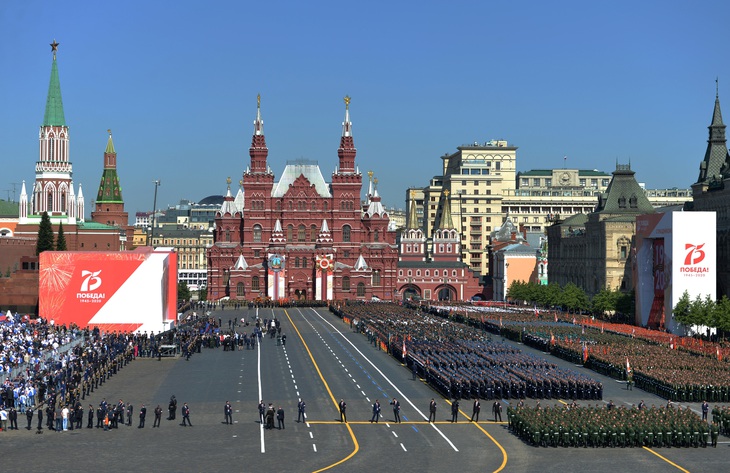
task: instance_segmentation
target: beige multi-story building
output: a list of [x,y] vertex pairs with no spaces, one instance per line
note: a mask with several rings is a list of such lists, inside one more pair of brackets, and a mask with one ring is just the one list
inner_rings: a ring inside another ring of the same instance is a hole
[[[502,223],[502,197],[515,190],[516,154],[517,147],[507,145],[507,141],[493,140],[482,144],[476,143],[459,146],[456,153],[442,156],[442,175],[432,178],[428,186],[422,189],[413,189],[418,221],[422,227],[428,242],[432,240],[433,232],[438,226],[441,220],[444,202],[449,202],[451,214],[456,228],[460,235],[462,252],[461,259],[474,271],[481,274],[486,274],[488,267],[488,256],[487,247],[490,232]],[[443,199],[443,190],[449,190],[451,199]],[[411,193],[409,188],[407,195],[407,208],[410,208]]]
[[[409,188],[406,193],[407,209],[415,208],[417,220],[424,233],[430,248],[434,228],[438,228],[443,210],[442,192],[447,188],[450,192],[450,210],[461,239],[462,259],[473,270],[483,275],[489,272],[488,246],[490,233],[499,228],[508,216],[517,227],[529,232],[546,232],[547,227],[556,221],[578,214],[586,215],[596,210],[600,195],[606,192],[612,178],[611,174],[596,170],[557,168],[516,172],[516,148],[501,140],[493,140],[483,144],[475,143],[458,147],[456,153],[442,155],[442,174],[432,178],[425,188]],[[692,199],[692,189],[669,189],[647,190],[640,184],[641,191],[654,208],[680,204]],[[411,200],[415,201],[415,207],[411,207]]]
[[173,247],[178,254],[178,271],[196,269],[207,270],[207,258],[206,251],[213,243],[213,233],[207,230],[199,230],[184,228],[174,228],[165,227],[161,228],[155,228],[152,243],[154,247]]
[[[517,173],[517,189],[504,197],[502,210],[505,216],[509,216],[516,225],[530,232],[545,232],[547,227],[557,220],[577,214],[589,214],[596,209],[599,196],[606,191],[611,180],[611,174],[596,170],[562,169],[540,169]],[[637,183],[654,208],[680,205],[692,200],[692,189],[646,189],[643,184]]]

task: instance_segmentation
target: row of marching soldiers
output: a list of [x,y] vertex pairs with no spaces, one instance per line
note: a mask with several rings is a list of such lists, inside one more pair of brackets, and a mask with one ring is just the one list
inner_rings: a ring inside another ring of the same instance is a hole
[[716,447],[719,434],[719,426],[715,421],[710,425],[689,409],[670,407],[632,408],[614,407],[611,402],[608,407],[538,407],[511,407],[507,409],[508,422],[510,431],[528,443],[540,447],[704,447],[709,443]]

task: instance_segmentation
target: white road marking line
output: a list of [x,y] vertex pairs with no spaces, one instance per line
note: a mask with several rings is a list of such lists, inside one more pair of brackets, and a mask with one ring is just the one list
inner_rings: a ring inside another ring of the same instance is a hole
[[[403,400],[407,402],[425,421],[429,418],[416,406],[413,403],[379,368],[366,356],[338,329],[315,310],[311,308],[311,311],[325,323],[328,325],[346,341],[363,359],[367,361],[369,365],[393,387]],[[457,452],[459,451],[450,439],[434,424],[430,424],[432,428],[438,432],[447,443],[451,446],[453,450]]]
[[404,445],[402,443],[400,444],[403,450],[407,452],[407,451]]

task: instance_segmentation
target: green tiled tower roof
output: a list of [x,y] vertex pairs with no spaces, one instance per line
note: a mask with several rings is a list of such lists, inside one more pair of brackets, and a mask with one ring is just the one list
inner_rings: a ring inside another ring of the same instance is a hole
[[42,126],[59,126],[63,127],[67,126],[65,120],[63,108],[58,70],[56,60],[56,51],[59,44],[55,42],[51,44],[53,52],[53,60],[50,80],[46,105],[44,117]]
[[123,203],[121,188],[116,168],[116,154],[111,133],[110,131],[107,146],[105,152],[105,167],[102,176],[96,200],[97,203]]

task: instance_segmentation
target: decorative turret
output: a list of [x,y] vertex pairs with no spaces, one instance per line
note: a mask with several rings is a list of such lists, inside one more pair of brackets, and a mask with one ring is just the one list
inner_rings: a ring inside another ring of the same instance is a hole
[[704,158],[700,165],[700,170],[697,183],[707,185],[712,181],[720,181],[725,177],[730,175],[730,156],[728,153],[725,131],[726,127],[723,122],[721,112],[719,98],[719,90],[716,85],[716,96],[711,124],[708,128],[709,132],[708,144]]
[[416,190],[410,189],[410,201],[409,218],[407,228],[402,232],[400,242],[399,261],[425,261],[425,244],[426,240],[422,230],[419,226],[416,210]]
[[227,192],[223,202],[219,211],[218,210],[218,215],[223,216],[233,216],[237,214],[238,210],[235,205],[234,198],[231,193],[230,185],[231,179],[229,176],[226,181],[227,183]]
[[270,238],[270,243],[280,245],[286,244],[286,241],[281,223],[278,218],[275,223],[275,226]]
[[261,117],[260,103],[261,99],[259,94],[257,97],[257,114],[254,123],[254,133],[252,139],[252,143],[249,152],[251,161],[250,168],[250,173],[264,173],[268,172],[267,160],[268,152],[264,134],[264,123]]
[[19,202],[19,223],[24,225],[27,221],[28,213],[29,213],[28,208],[28,198],[25,184],[25,180],[23,180],[22,185]]
[[323,219],[320,231],[317,238],[316,242],[318,247],[327,246],[331,246],[333,242],[333,237],[332,239],[331,233],[328,227],[327,220]]
[[77,222],[85,222],[85,207],[83,193],[81,184],[79,184],[79,192],[77,198],[77,204],[76,208],[77,212]]
[[352,124],[349,115],[349,104],[351,100],[349,96],[345,96],[344,101],[346,106],[345,119],[342,125],[343,126],[340,146],[338,150],[339,164],[338,172],[342,174],[350,174],[355,173],[355,165],[356,147],[355,149],[352,133]]
[[448,189],[443,192],[441,220],[438,229],[434,232],[433,243],[433,261],[460,261],[460,240],[459,235],[453,224],[450,208],[451,204]]

